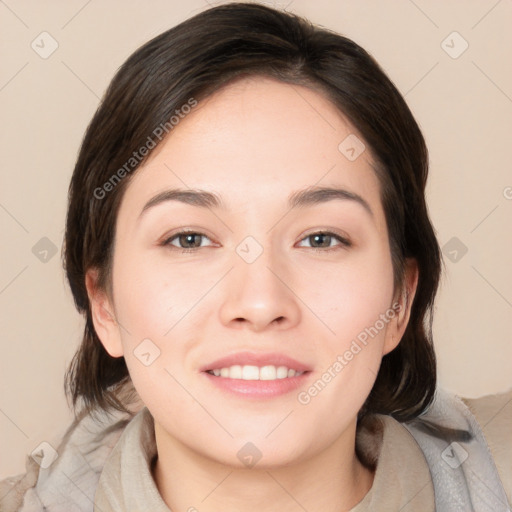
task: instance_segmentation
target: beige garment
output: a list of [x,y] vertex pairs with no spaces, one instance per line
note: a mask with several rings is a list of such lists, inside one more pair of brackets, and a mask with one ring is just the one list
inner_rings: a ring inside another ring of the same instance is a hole
[[[420,449],[411,435],[398,421],[386,416],[378,416],[383,425],[383,438],[372,446],[382,447],[372,489],[366,496],[351,512],[365,512],[370,510],[411,512],[420,510],[426,512],[435,510],[433,489],[429,469]],[[133,512],[147,510],[158,512],[170,512],[158,492],[151,474],[151,461],[156,454],[153,419],[146,407],[128,426],[110,456],[101,475],[95,497],[95,512],[111,512],[125,510]]]
[[504,393],[494,395],[490,395],[476,399],[462,399],[476,418],[483,432],[497,468],[508,500],[508,504],[512,507],[512,389]]
[[[79,505],[48,507],[49,512],[93,510],[92,499],[83,494],[84,484],[91,486],[95,512],[124,511],[170,511],[159,494],[151,474],[151,462],[156,453],[152,415],[144,407],[125,427],[122,423],[101,437],[103,441],[97,446],[92,434],[94,423],[90,422],[81,430],[75,426],[69,433],[68,440],[59,447],[59,457],[64,463],[67,453],[79,446],[81,450],[88,448],[97,456],[89,461],[92,470],[69,488],[76,492]],[[376,416],[376,422],[382,426],[382,434],[358,435],[358,446],[368,455],[378,460],[373,486],[369,492],[350,512],[423,511],[434,510],[433,487],[427,462],[415,440],[404,426],[389,416]],[[512,504],[512,389],[506,393],[465,401],[481,426],[494,459],[509,501]],[[34,484],[42,475],[38,465],[28,458],[27,474],[0,482],[0,512],[32,512],[44,510],[34,490]],[[62,464],[62,468],[70,475],[73,464]],[[80,444],[74,444],[72,438],[78,434]],[[58,492],[67,495],[63,489],[59,487]]]
[[419,511],[426,512],[435,511],[434,492],[430,471],[426,460],[414,437],[399,422],[388,416],[378,416],[384,427],[382,440],[378,447],[379,452],[377,467],[372,488],[358,505],[349,512],[366,512],[370,511],[389,512],[415,512]]
[[[379,458],[372,487],[365,498],[349,512],[392,512],[435,511],[434,490],[427,462],[415,439],[401,424],[389,416],[378,415],[375,419],[382,424],[382,434],[369,441],[362,436],[358,437],[361,449],[371,456]],[[151,461],[156,454],[153,418],[145,407],[126,430],[108,460],[100,479],[95,498],[95,512],[108,512],[116,510],[142,511],[146,507],[157,512],[168,512],[169,508],[164,504],[151,475]],[[511,504],[512,480],[512,390],[506,394],[465,401],[475,415],[486,436],[509,501]],[[119,504],[114,509],[111,503]],[[139,445],[145,449],[139,450]]]

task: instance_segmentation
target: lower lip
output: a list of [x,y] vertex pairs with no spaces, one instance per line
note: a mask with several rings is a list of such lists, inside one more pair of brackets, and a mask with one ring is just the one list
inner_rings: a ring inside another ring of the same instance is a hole
[[220,377],[204,372],[203,373],[213,385],[223,390],[238,396],[248,398],[270,398],[280,396],[291,392],[304,385],[305,381],[311,372],[307,371],[298,376],[272,380],[253,380],[233,379]]

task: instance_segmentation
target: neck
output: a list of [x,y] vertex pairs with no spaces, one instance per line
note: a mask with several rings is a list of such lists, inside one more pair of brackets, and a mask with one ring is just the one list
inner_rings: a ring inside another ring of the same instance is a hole
[[343,436],[322,452],[288,465],[266,467],[240,468],[223,464],[202,455],[165,434],[159,426],[155,424],[155,434],[158,452],[158,458],[153,471],[153,477],[164,501],[172,511],[229,512],[253,511],[256,503],[260,512],[274,511],[289,512],[300,510],[330,512],[348,511],[361,501],[372,486],[374,473],[361,464],[355,453],[355,427],[351,436]]

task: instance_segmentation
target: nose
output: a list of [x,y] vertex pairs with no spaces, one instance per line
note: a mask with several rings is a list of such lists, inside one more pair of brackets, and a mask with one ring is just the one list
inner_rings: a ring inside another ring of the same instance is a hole
[[246,262],[235,253],[234,267],[227,277],[219,313],[221,321],[225,326],[241,329],[247,328],[255,332],[259,332],[269,328],[278,329],[288,329],[296,325],[300,319],[299,300],[293,290],[293,284],[291,280],[291,273],[287,270],[283,257],[273,253],[270,248],[266,248],[260,256],[252,263]]

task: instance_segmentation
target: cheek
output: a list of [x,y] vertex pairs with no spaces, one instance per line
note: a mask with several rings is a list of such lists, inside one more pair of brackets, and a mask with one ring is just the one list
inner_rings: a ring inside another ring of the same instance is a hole
[[[122,326],[121,333],[125,360],[134,385],[142,399],[147,405],[154,404],[161,406],[172,394],[173,398],[172,406],[186,406],[188,397],[181,391],[178,382],[184,383],[188,377],[188,353],[201,325],[208,316],[203,308],[209,304],[207,294],[225,270],[198,264],[191,273],[191,266],[169,265],[161,254],[152,259],[131,254],[129,257],[119,258],[114,263],[114,292],[117,318]],[[124,254],[130,254],[126,249]]]
[[116,311],[121,320],[125,323],[127,330],[137,336],[150,337],[161,340],[166,339],[177,327],[181,329],[186,322],[181,323],[193,309],[198,300],[213,285],[214,280],[211,272],[206,272],[200,265],[191,273],[191,267],[184,268],[177,265],[171,266],[165,263],[165,258],[137,258],[135,255],[131,257],[119,258],[114,276],[116,285],[115,291]]
[[374,384],[380,366],[387,329],[390,324],[389,314],[392,300],[393,284],[392,269],[382,260],[380,265],[355,267],[335,272],[328,272],[322,292],[310,299],[312,304],[316,299],[318,315],[325,325],[318,323],[318,335],[315,342],[315,352],[322,354],[322,360],[315,379],[308,388],[302,390],[296,399],[303,410],[316,415],[315,425],[321,425],[325,435],[337,435],[339,428],[357,413],[365,402]]
[[185,372],[184,364],[187,356],[187,336],[189,317],[197,298],[197,291],[191,282],[186,284],[182,279],[169,279],[156,265],[136,263],[125,261],[119,267],[116,306],[117,313],[124,327],[121,332],[125,360],[134,386],[142,400],[151,410],[175,408],[186,410],[190,407],[188,395],[181,390],[179,383],[184,381],[183,376]]
[[393,294],[393,270],[390,254],[383,248],[365,252],[358,258],[351,259],[351,264],[328,267],[319,265],[314,275],[314,282],[319,284],[315,287],[311,286],[311,280],[303,285],[303,296],[322,322],[317,322],[318,332],[315,343],[315,351],[323,355],[318,390],[325,384],[326,391],[319,394],[318,406],[322,401],[327,408],[341,394],[346,402],[351,404],[356,410],[361,406],[372,387],[381,362],[384,342],[395,312],[391,310]]
[[[390,255],[384,250],[364,251],[360,256],[338,265],[319,265],[313,275],[315,279],[304,282],[303,296],[307,296],[312,307],[324,321],[331,331],[331,336],[325,339],[332,340],[332,345],[341,348],[360,333],[374,325],[391,306],[393,295],[393,270]],[[384,331],[379,321],[378,327],[380,331]],[[312,281],[317,286],[311,286]]]

